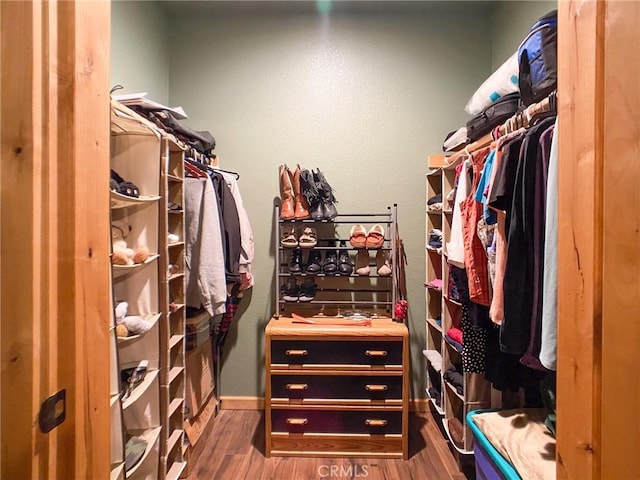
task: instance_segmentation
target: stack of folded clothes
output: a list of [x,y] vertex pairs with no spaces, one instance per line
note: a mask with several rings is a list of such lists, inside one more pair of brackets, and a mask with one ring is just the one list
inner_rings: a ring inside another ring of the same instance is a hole
[[462,353],[463,347],[463,339],[462,332],[459,328],[451,327],[446,333],[445,337],[445,341],[451,345],[457,352]]
[[448,367],[443,376],[446,381],[455,388],[456,392],[460,395],[464,395],[464,388],[463,379],[462,364],[453,364]]
[[428,246],[434,249],[439,249],[442,247],[442,243],[443,235],[441,230],[434,228],[429,231],[429,235]]
[[427,211],[431,213],[437,213],[442,211],[443,204],[442,201],[442,194],[440,193],[429,198],[427,202]]

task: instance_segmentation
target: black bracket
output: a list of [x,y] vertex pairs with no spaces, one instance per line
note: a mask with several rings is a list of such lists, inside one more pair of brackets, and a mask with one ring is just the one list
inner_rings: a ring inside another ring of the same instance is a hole
[[40,411],[38,415],[38,424],[42,433],[48,433],[63,422],[66,417],[66,389],[63,389],[48,398],[42,403]]

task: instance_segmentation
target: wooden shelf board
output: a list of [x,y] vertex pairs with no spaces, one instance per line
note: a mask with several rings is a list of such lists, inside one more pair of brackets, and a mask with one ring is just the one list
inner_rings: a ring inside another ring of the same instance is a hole
[[167,244],[168,248],[174,248],[180,246],[180,247],[184,246],[184,241],[178,241],[178,242]]
[[172,335],[169,340],[169,349],[173,349],[176,345],[179,345],[184,338],[184,335]]
[[[124,337],[117,337],[118,345],[122,346],[137,340],[145,336],[146,332],[143,334],[135,335]],[[157,323],[160,318],[162,314],[158,313],[153,315],[145,316],[150,320],[148,320],[151,325],[149,331]]]
[[183,178],[181,178],[177,176],[169,174],[166,174],[167,180],[172,183],[182,183],[184,182]]
[[178,480],[186,467],[186,462],[174,462],[171,466],[167,472],[166,476],[166,480]]
[[169,314],[169,315],[173,315],[177,314],[182,310],[184,310],[185,306],[185,304],[181,304],[183,303],[179,304],[175,304],[176,306],[176,307],[172,312],[170,309]]
[[168,214],[173,215],[181,215],[185,212],[182,210],[169,210],[168,208],[167,212]]
[[178,443],[183,436],[185,432],[181,429],[177,429],[172,432],[167,441],[167,453],[171,453]]
[[115,192],[112,190],[110,190],[110,205],[112,209],[117,209],[121,208],[134,207],[152,204],[160,200],[161,196],[146,196],[132,197]]
[[429,394],[427,389],[425,389],[425,391],[427,394],[429,400],[433,405],[436,411],[440,416],[444,416],[445,414],[444,410],[439,406],[437,404],[434,398],[432,398]]
[[184,399],[182,398],[174,398],[170,403],[168,409],[168,417],[171,417],[180,407],[184,403]]
[[179,272],[172,275],[168,278],[168,282],[169,280],[170,282],[178,278],[184,277],[184,273],[183,272]]
[[172,367],[170,371],[168,377],[168,383],[170,384],[174,382],[184,370],[184,367]]
[[159,372],[158,370],[153,370],[148,372],[147,373],[143,381],[132,391],[130,395],[123,403],[122,407],[123,411],[131,406],[138,401],[157,379]]

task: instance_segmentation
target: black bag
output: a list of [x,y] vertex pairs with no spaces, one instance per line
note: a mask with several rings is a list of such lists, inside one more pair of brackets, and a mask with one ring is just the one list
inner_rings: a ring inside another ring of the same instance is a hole
[[490,132],[494,128],[503,123],[512,116],[519,110],[521,104],[520,95],[517,91],[499,99],[480,113],[467,122],[467,135],[469,142],[475,141],[484,135]]
[[553,10],[538,20],[532,27],[529,33],[518,48],[519,70],[519,89],[524,106],[530,105],[541,100],[550,93],[557,88],[557,11]]

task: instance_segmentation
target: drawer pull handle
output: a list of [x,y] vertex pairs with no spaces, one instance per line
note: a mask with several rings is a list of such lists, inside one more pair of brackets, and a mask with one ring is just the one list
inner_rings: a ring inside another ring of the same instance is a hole
[[303,391],[308,389],[308,384],[286,384],[286,389],[290,391]]
[[366,425],[372,427],[383,427],[387,425],[387,420],[379,419],[366,419],[365,422]]
[[297,357],[302,357],[307,355],[309,351],[305,350],[286,350],[285,354],[288,356]]
[[371,392],[383,392],[388,390],[388,386],[386,385],[367,384],[366,386],[365,384],[365,390]]
[[381,350],[365,350],[365,355],[369,357],[386,357],[387,355],[387,351]]
[[303,426],[308,424],[308,419],[306,418],[287,418],[286,421],[287,425],[296,426]]

